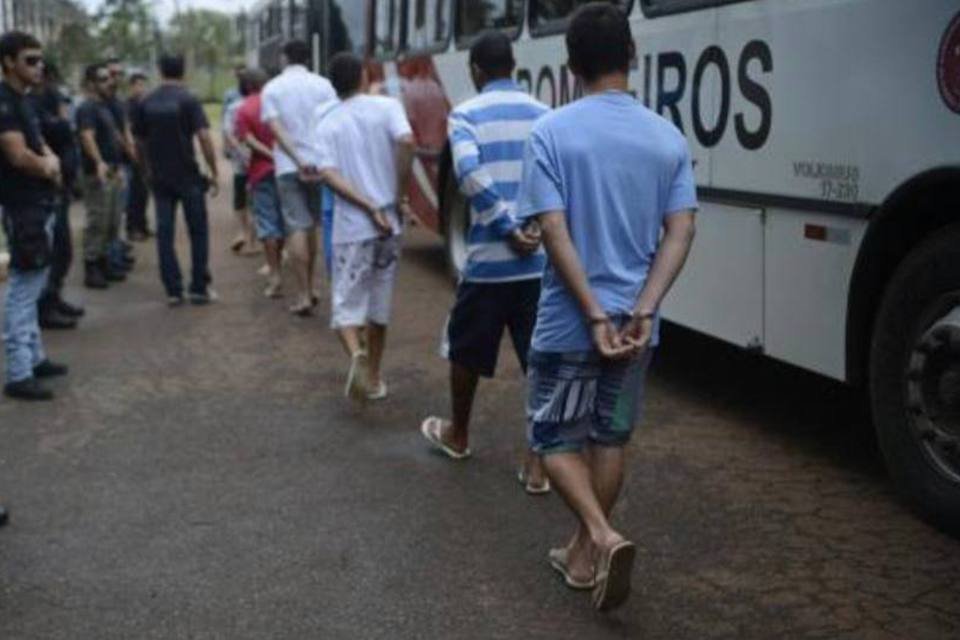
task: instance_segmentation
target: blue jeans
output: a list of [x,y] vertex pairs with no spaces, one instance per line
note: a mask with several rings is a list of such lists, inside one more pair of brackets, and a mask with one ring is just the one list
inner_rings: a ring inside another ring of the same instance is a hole
[[208,267],[209,253],[209,230],[204,188],[199,179],[196,183],[177,188],[158,185],[154,185],[154,192],[157,233],[157,244],[161,278],[168,296],[183,296],[183,287],[182,276],[175,248],[176,207],[179,202],[183,207],[191,249],[191,274],[190,293],[203,294],[211,281]]
[[49,269],[22,271],[11,269],[5,299],[5,308],[3,328],[3,337],[5,353],[6,379],[7,383],[16,383],[33,377],[33,368],[45,359],[38,319],[38,311],[37,304],[47,284]]

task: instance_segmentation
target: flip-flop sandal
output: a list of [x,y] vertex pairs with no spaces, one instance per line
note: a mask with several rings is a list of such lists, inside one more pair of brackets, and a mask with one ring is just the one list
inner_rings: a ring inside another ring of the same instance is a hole
[[374,390],[368,392],[366,398],[371,401],[376,401],[386,399],[388,396],[388,388],[385,382],[381,381],[378,387]]
[[232,252],[237,253],[243,248],[246,243],[245,239],[241,238],[236,238],[231,242],[230,248]]
[[518,473],[517,478],[519,483],[524,486],[524,490],[529,494],[535,496],[548,494],[551,490],[550,480],[545,478],[543,484],[539,485],[535,485],[529,482],[526,471],[522,468],[517,471]]
[[430,416],[423,421],[420,429],[423,436],[433,445],[453,460],[465,460],[473,454],[469,448],[462,451],[457,451],[442,441],[441,434],[443,420],[436,416]]
[[364,352],[357,352],[351,359],[351,364],[346,385],[344,392],[345,397],[362,402],[366,400],[368,395],[367,382],[368,355]]
[[596,580],[597,583],[592,596],[593,604],[596,609],[602,611],[609,611],[623,604],[630,592],[632,568],[636,553],[635,545],[627,540],[619,543],[606,552],[602,558]]
[[313,313],[313,309],[312,305],[304,305],[295,305],[290,308],[290,313],[295,316],[303,318],[310,317]]
[[552,568],[559,573],[567,587],[574,590],[588,590],[593,589],[596,585],[596,579],[592,578],[589,580],[579,580],[575,578],[569,573],[568,560],[568,550],[565,548],[556,548],[550,550],[548,554],[548,560]]

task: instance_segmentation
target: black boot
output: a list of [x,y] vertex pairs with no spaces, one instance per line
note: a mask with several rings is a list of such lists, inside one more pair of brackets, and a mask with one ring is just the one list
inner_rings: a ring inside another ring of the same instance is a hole
[[45,401],[54,399],[53,392],[43,386],[34,378],[28,378],[28,379],[13,383],[8,383],[4,388],[4,394],[11,398],[29,401]]
[[68,374],[69,370],[67,366],[62,364],[56,363],[46,359],[33,368],[34,377],[38,379],[64,376]]
[[7,524],[9,520],[9,511],[2,505],[0,505],[0,526],[3,526]]
[[83,307],[69,303],[60,297],[58,297],[56,301],[56,310],[60,312],[63,315],[74,318],[79,318],[85,315],[85,310]]
[[63,314],[55,307],[49,307],[40,310],[39,317],[39,325],[42,329],[55,330],[60,330],[75,329],[77,326],[77,319]]
[[108,282],[122,282],[126,280],[126,275],[112,266],[107,258],[103,258],[100,262],[100,266],[103,271],[105,277]]
[[85,262],[85,276],[84,283],[87,288],[96,289],[105,289],[109,286],[104,272],[99,261]]

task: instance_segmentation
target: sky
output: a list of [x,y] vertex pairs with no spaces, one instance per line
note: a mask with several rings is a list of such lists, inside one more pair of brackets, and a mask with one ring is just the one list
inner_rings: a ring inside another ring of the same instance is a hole
[[[235,12],[253,4],[253,0],[179,0],[180,9],[185,10],[191,8],[206,8],[219,10],[227,12]],[[161,20],[166,22],[173,14],[177,0],[150,0],[154,6]],[[80,0],[89,9],[93,10],[99,7],[102,0]]]

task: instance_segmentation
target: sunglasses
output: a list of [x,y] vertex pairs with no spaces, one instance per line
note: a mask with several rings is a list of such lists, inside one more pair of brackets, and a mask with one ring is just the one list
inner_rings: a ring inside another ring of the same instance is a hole
[[24,61],[27,66],[33,67],[37,66],[43,62],[43,56],[37,55],[30,55],[24,57]]

